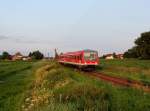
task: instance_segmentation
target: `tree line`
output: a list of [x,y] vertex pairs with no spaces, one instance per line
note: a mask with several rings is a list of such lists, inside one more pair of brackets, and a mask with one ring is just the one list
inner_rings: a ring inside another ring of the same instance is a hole
[[124,57],[127,58],[133,58],[146,59],[150,59],[150,32],[145,32],[141,34],[140,37],[137,38],[134,43],[135,43],[135,47],[134,45],[131,49],[129,49],[124,53]]
[[[39,60],[44,58],[44,54],[43,54],[39,51],[32,51],[34,52],[30,52],[28,56],[28,57],[32,57],[30,58],[34,60]],[[5,51],[1,54],[3,55],[0,55],[0,59],[3,60],[7,60],[5,59],[10,60],[11,60],[11,59],[13,55],[9,54],[9,53]]]

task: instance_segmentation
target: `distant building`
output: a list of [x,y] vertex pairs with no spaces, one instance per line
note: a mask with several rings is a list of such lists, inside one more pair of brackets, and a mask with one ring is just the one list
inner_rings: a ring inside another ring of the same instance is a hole
[[106,56],[105,54],[105,59],[108,60],[114,59],[114,58],[113,54],[107,54]]
[[13,61],[20,60],[27,61],[31,60],[31,57],[27,56],[23,56],[20,52],[17,52],[14,56],[13,54],[11,58]]
[[23,56],[20,52],[17,52],[16,54],[12,56],[12,60],[14,61],[18,60],[22,60]]
[[25,61],[29,61],[33,58],[27,56],[23,56],[22,60]]
[[104,55],[104,57],[106,60],[117,59],[124,59],[123,54],[116,54],[114,57],[114,54],[108,54]]
[[124,59],[123,54],[118,54],[116,55],[117,59]]
[[47,60],[54,60],[54,57],[45,57],[42,59]]

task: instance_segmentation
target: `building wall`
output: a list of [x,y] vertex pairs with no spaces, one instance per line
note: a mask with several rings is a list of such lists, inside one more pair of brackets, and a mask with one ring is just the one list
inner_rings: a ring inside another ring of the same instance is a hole
[[111,60],[109,59],[114,59],[114,57],[112,56],[108,56],[104,59]]

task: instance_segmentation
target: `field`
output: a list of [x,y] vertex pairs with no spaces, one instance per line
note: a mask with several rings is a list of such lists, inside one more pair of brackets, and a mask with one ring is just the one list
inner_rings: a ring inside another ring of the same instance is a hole
[[19,106],[21,105],[21,101],[23,101],[24,95],[26,91],[27,90],[29,85],[32,81],[32,75],[31,71],[32,65],[34,63],[30,62],[0,62],[0,111],[12,111],[19,110]]
[[[62,66],[57,63],[53,61],[26,62],[7,62],[3,61],[5,62],[0,62],[0,111],[150,111],[150,94],[139,90],[127,87],[115,86],[109,83],[104,82],[98,79],[89,77],[82,72],[77,71],[72,68],[67,68],[69,67]],[[149,61],[127,60],[119,61],[121,60],[113,60],[109,61],[103,60],[102,59],[101,64],[97,70],[114,76],[119,76],[132,79],[148,82],[150,81],[149,74],[147,71],[149,71],[149,67],[150,65]],[[141,71],[145,78],[145,79],[141,76],[139,70]],[[122,69],[119,72],[119,67]]]
[[143,82],[146,84],[150,84],[150,60],[138,60],[132,59],[116,60],[103,60],[102,58],[101,63],[100,67],[103,69],[99,70],[98,68],[99,71],[109,75],[114,76],[126,78],[131,80],[135,80]]

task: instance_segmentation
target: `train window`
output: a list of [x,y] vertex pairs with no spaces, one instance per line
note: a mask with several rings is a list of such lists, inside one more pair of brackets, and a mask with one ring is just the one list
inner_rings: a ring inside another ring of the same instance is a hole
[[89,52],[84,52],[84,59],[87,60],[96,60],[97,56],[97,52],[91,51]]
[[82,60],[82,55],[80,55],[80,59]]
[[71,59],[74,59],[74,56],[71,56]]

